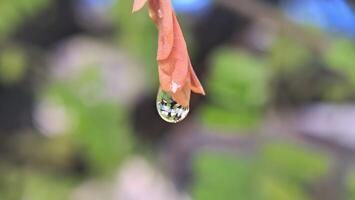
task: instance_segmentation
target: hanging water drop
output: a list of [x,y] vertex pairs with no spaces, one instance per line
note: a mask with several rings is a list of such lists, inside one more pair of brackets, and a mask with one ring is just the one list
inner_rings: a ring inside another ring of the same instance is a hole
[[165,92],[160,88],[159,89],[156,101],[157,110],[161,118],[167,122],[172,123],[176,123],[182,121],[188,115],[189,111],[189,106],[185,107],[181,105],[174,101],[172,97],[169,93]]

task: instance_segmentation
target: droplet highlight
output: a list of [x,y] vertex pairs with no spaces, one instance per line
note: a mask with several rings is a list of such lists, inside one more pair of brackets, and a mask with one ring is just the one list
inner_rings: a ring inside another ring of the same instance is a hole
[[170,123],[177,123],[185,119],[189,112],[189,108],[188,106],[186,107],[181,105],[174,101],[172,97],[169,93],[164,91],[163,91],[160,87],[157,95],[156,104],[156,105],[158,113],[163,120]]

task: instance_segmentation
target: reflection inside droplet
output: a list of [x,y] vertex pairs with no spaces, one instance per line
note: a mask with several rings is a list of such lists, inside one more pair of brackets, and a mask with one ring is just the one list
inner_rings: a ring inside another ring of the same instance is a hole
[[169,93],[165,92],[160,88],[159,89],[156,102],[157,110],[161,118],[166,121],[170,123],[176,123],[182,121],[188,115],[189,111],[189,107],[185,107],[181,105],[174,101]]

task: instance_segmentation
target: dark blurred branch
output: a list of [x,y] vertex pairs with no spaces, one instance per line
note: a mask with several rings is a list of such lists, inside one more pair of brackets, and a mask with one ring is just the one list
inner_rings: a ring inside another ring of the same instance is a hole
[[259,1],[253,0],[214,0],[234,10],[240,14],[245,16],[254,20],[266,20],[270,21],[270,25],[275,27],[280,33],[291,37],[297,40],[302,43],[314,52],[316,53],[320,53],[328,46],[328,41],[324,37],[319,34],[311,33],[300,26],[287,19],[280,11],[270,6],[266,5]]

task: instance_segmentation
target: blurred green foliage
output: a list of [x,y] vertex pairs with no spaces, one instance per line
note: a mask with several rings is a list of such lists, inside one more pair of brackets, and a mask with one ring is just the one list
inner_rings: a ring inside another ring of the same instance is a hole
[[210,200],[221,199],[228,200],[241,199],[245,200],[250,199],[253,194],[252,188],[253,180],[253,163],[250,161],[229,155],[207,152],[209,153],[203,153],[197,154],[194,164],[194,171],[196,180],[193,189],[193,198],[197,200]]
[[262,166],[269,170],[273,173],[289,178],[290,180],[309,181],[313,180],[318,177],[320,177],[326,173],[328,165],[327,164],[328,161],[326,156],[316,152],[312,149],[306,148],[302,146],[297,146],[296,144],[284,143],[274,144],[268,144],[264,146],[261,150]]
[[353,61],[353,55],[355,55],[355,44],[353,41],[346,39],[339,39],[334,39],[331,45],[323,55],[323,59],[329,69],[337,73],[340,78],[341,76],[341,81],[339,81],[328,88],[328,92],[325,95],[325,99],[335,101],[346,101],[353,100],[355,95],[355,64]]
[[115,102],[109,99],[102,98],[102,81],[99,77],[98,67],[92,67],[88,66],[77,78],[71,81],[53,83],[44,93],[44,98],[49,98],[61,103],[71,115],[70,118],[73,126],[71,132],[75,141],[82,150],[82,152],[92,171],[99,174],[111,171],[116,168],[117,164],[125,158],[130,152],[133,144],[130,134],[129,125],[125,116],[127,116],[126,111]]
[[331,48],[330,47],[326,53],[325,52],[324,58],[328,66],[347,77],[355,87],[355,64],[354,60],[355,50],[355,43],[352,41],[344,39],[338,39],[333,42]]
[[329,167],[329,164],[326,156],[301,146],[294,144],[275,144],[267,144],[261,147],[258,155],[249,155],[249,157],[238,157],[226,154],[219,153],[206,152],[199,154],[194,163],[194,171],[196,175],[195,187],[193,189],[193,197],[197,200],[210,200],[219,199],[232,200],[236,199],[253,200],[304,200],[311,199],[308,192],[305,188],[315,182],[321,177],[325,175]]
[[22,198],[24,197],[30,200],[49,200],[47,199],[55,200],[59,200],[70,199],[71,194],[73,186],[78,183],[70,177],[64,175],[48,174],[44,174],[40,171],[32,170],[33,171],[28,170],[23,172],[24,174],[28,173],[28,174],[21,184],[23,188]]
[[21,175],[22,171],[9,165],[5,162],[0,162],[0,175],[1,179],[0,184],[0,199],[8,200],[15,199],[19,199],[21,198],[21,194],[19,193],[17,189],[19,189],[22,184],[22,180],[23,176]]
[[262,118],[264,110],[269,98],[269,90],[268,85],[270,74],[269,70],[262,59],[253,56],[243,51],[235,51],[235,49],[218,49],[212,57],[211,64],[213,66],[211,74],[206,85],[209,101],[202,111],[201,114],[203,121],[207,124],[213,124],[217,126],[224,127],[245,128],[253,126]]
[[347,179],[347,189],[349,192],[350,193],[347,199],[348,200],[350,200],[355,199],[355,169],[352,169]]
[[153,22],[150,18],[148,14],[147,6],[138,12],[132,13],[132,1],[117,1],[112,10],[112,18],[116,24],[120,27],[117,31],[118,37],[117,36],[119,45],[126,48],[131,51],[134,55],[144,63],[144,68],[142,69],[146,71],[148,77],[157,77],[148,79],[150,81],[150,86],[154,86],[155,88],[158,83],[157,64],[156,58],[157,42],[157,31]]
[[22,49],[17,47],[11,47],[7,48],[4,48],[2,52],[0,52],[0,81],[4,84],[12,84],[17,82],[21,80],[24,76],[26,72],[27,65],[26,60],[26,56]]
[[1,162],[0,167],[0,175],[1,179],[0,184],[0,199],[5,200],[12,200],[23,199],[23,198],[31,200],[45,200],[50,199],[57,200],[70,199],[71,192],[73,187],[79,182],[71,176],[65,174],[55,173],[45,170],[36,168],[36,167],[29,165],[25,167],[18,168]]
[[34,15],[35,14],[41,9],[45,8],[50,2],[50,0],[15,0],[17,1],[11,0],[1,0],[0,3],[0,41],[4,40],[18,25],[24,22],[24,19],[26,19],[30,16]]
[[[74,189],[82,179],[82,175],[99,177],[112,176],[116,171],[120,163],[132,153],[133,141],[129,123],[127,117],[127,110],[111,99],[104,98],[102,91],[103,82],[99,75],[99,66],[88,66],[73,79],[61,81],[52,81],[47,87],[43,87],[41,94],[38,98],[38,102],[57,102],[53,104],[64,108],[70,120],[69,126],[63,133],[45,138],[36,134],[26,135],[20,135],[14,138],[13,143],[17,148],[9,156],[15,159],[20,158],[22,162],[20,164],[0,162],[0,200],[20,199],[24,196],[29,200],[61,199],[59,200],[69,199]],[[77,174],[73,171],[78,167],[82,172]]]
[[310,199],[300,187],[297,183],[290,182],[282,179],[283,178],[278,177],[270,176],[259,177],[261,191],[260,189],[259,199],[264,200],[305,200]]
[[[35,200],[59,200],[68,199],[72,191],[82,180],[82,174],[75,172],[75,164],[83,162],[86,168],[82,169],[85,177],[112,175],[124,160],[132,154],[134,143],[129,118],[129,110],[113,100],[105,98],[102,93],[103,85],[98,66],[85,66],[85,70],[76,75],[74,79],[66,79],[62,81],[49,80],[48,85],[42,86],[40,92],[36,93],[36,102],[49,101],[63,108],[69,116],[69,127],[59,136],[46,137],[36,133],[24,136],[16,136],[12,144],[16,150],[0,161],[0,200],[22,199]],[[355,65],[353,57],[355,53],[354,42],[344,39],[335,39],[325,53],[317,58],[305,46],[287,37],[279,37],[262,55],[244,50],[232,48],[222,48],[216,49],[210,59],[211,70],[206,84],[207,94],[207,101],[200,110],[201,121],[207,126],[216,126],[220,128],[255,128],[263,118],[267,108],[275,99],[270,82],[284,78],[303,82],[311,72],[317,75],[319,68],[341,76],[342,81],[336,81],[317,97],[317,101],[332,100],[346,101],[350,99],[355,87]],[[193,197],[197,200],[236,199],[249,200],[310,200],[310,190],[313,184],[329,171],[329,158],[323,154],[297,144],[283,143],[272,143],[261,146],[258,152],[248,157],[236,156],[228,153],[204,152],[196,155],[193,161],[196,180],[192,190]],[[145,7],[142,11],[131,14],[132,1],[117,1],[109,14],[114,21],[115,34],[112,40],[116,40],[118,46],[127,49],[139,60],[144,63],[147,76],[151,82],[147,87],[154,87],[158,84],[156,60],[157,31]],[[50,4],[50,0],[0,0],[0,42],[6,41],[18,26]],[[0,50],[0,84],[16,83],[24,77],[29,68],[25,47],[6,46]],[[348,179],[349,200],[355,198],[355,173],[351,173]],[[296,84],[289,80],[299,91],[309,89]],[[321,66],[312,71],[319,62]],[[298,96],[304,95],[295,90]],[[189,34],[184,30],[188,40]],[[282,90],[281,95],[287,95]]]
[[272,67],[275,73],[291,73],[298,70],[302,69],[301,66],[305,66],[311,60],[312,56],[310,51],[305,47],[301,45],[303,44],[298,43],[294,40],[284,37],[280,37],[282,38],[277,39],[273,45],[268,53],[267,60],[268,66]]

